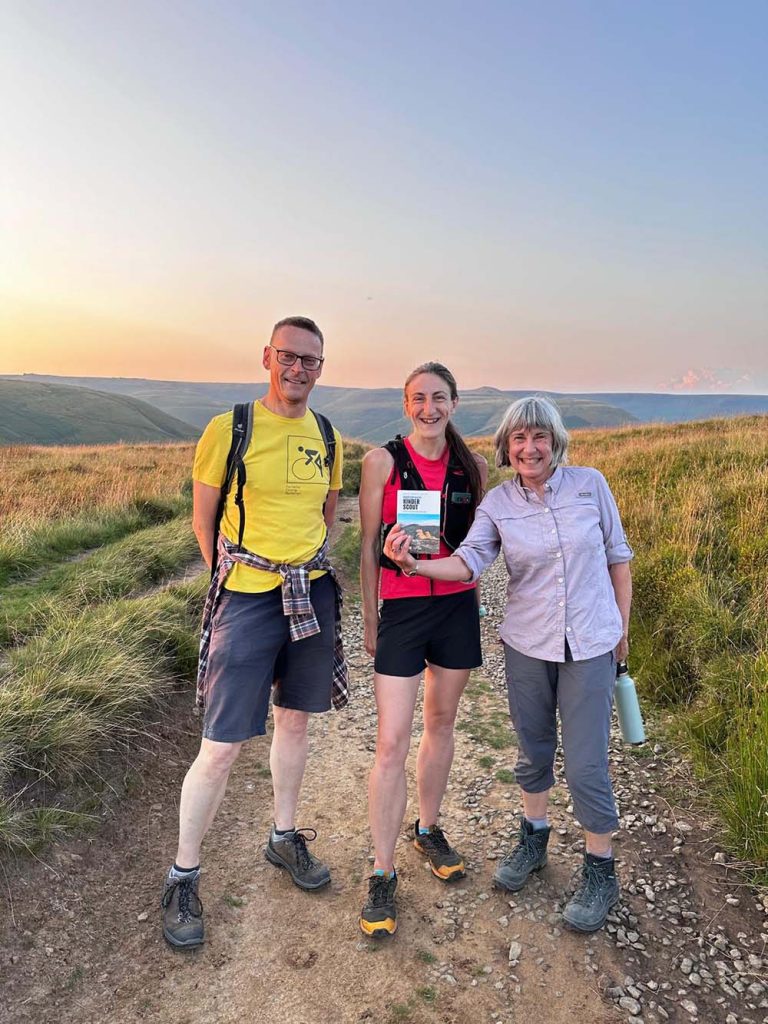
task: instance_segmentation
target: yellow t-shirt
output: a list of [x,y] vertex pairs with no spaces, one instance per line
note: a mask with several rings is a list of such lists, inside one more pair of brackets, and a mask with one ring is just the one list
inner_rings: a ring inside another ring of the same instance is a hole
[[[326,535],[323,507],[329,487],[328,470],[324,463],[325,447],[319,427],[311,410],[300,418],[285,418],[270,412],[259,402],[255,402],[252,437],[244,458],[246,480],[244,488],[245,526],[243,545],[247,550],[278,563],[299,564],[306,562],[318,551]],[[212,419],[197,444],[192,477],[202,483],[219,488],[224,484],[227,456],[231,447],[233,414],[231,410]],[[256,593],[268,591],[281,584],[280,575],[236,564],[227,578],[226,589]],[[237,487],[233,484],[222,516],[221,530],[228,539],[238,542],[239,512],[234,500]],[[341,436],[334,428],[336,450],[330,490],[341,489],[343,456]],[[309,578],[317,578],[323,572],[313,571]]]

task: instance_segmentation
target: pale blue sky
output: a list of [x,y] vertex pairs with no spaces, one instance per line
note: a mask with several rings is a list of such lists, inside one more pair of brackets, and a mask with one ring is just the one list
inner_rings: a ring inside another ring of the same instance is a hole
[[429,357],[447,362],[464,386],[653,390],[684,378],[695,388],[702,374],[740,391],[768,391],[768,268],[766,3],[345,3],[53,2],[0,0],[0,89],[3,123],[0,166],[0,213],[2,217],[0,370],[211,379],[258,378],[260,346],[272,321],[293,311],[315,316],[329,339],[324,383],[397,385],[411,366]]

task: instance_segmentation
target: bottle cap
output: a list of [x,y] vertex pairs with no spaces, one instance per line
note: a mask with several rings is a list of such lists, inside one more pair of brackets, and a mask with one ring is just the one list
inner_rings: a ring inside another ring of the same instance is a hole
[[621,675],[628,674],[628,665],[626,660],[618,661],[616,668],[617,676]]

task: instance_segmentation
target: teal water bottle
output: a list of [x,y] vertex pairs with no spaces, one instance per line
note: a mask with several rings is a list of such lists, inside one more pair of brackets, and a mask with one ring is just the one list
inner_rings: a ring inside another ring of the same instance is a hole
[[624,742],[635,745],[643,744],[646,740],[642,716],[637,695],[635,684],[628,671],[628,666],[626,660],[617,663],[617,677],[615,689],[615,702],[621,734]]

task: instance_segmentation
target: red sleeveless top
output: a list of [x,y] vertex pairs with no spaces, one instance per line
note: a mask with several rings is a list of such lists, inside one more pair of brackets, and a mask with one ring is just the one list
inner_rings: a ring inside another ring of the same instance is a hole
[[[421,577],[408,577],[401,573],[381,567],[380,572],[380,596],[382,600],[407,597],[442,596],[475,588],[475,584],[468,584],[457,582],[431,580]],[[417,470],[427,489],[442,492],[449,458],[449,449],[447,443],[442,455],[437,460],[429,460],[417,452],[406,437],[405,444]],[[382,506],[382,523],[395,523],[397,516],[397,492],[400,488],[399,477],[395,469],[392,483],[392,472],[385,485]],[[441,537],[439,553],[431,558],[443,558],[453,554]]]

